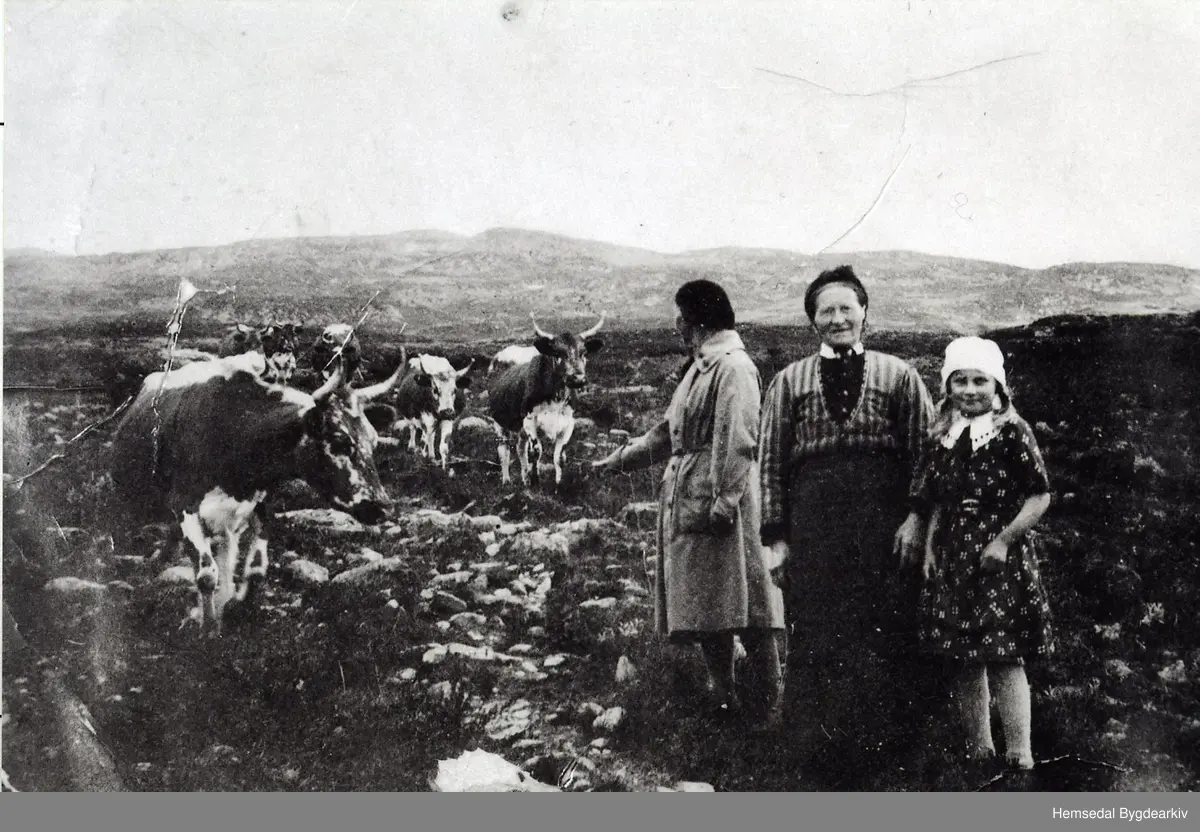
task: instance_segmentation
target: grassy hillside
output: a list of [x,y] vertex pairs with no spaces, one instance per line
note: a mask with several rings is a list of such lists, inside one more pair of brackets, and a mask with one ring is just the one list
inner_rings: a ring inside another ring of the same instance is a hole
[[234,288],[227,295],[201,295],[192,304],[192,326],[211,329],[220,323],[272,314],[293,314],[314,325],[355,318],[373,294],[371,325],[387,329],[407,321],[409,334],[463,339],[524,337],[532,310],[551,328],[581,323],[608,309],[611,329],[657,326],[672,320],[671,295],[682,281],[700,276],[719,281],[729,289],[741,320],[770,324],[804,322],[802,290],[819,271],[845,262],[853,264],[871,291],[871,323],[885,329],[960,330],[1023,324],[1042,317],[1070,312],[1103,314],[1184,311],[1200,308],[1200,271],[1155,264],[1076,263],[1035,271],[1004,264],[892,251],[812,256],[781,250],[724,248],[668,254],[516,229],[494,229],[469,237],[434,231],[413,231],[387,236],[256,240],[222,246],[79,257],[45,256],[25,250],[7,253],[5,264],[5,327],[9,330],[48,329],[67,323],[120,323],[149,332],[161,329],[171,309],[179,279],[186,277],[202,289]]

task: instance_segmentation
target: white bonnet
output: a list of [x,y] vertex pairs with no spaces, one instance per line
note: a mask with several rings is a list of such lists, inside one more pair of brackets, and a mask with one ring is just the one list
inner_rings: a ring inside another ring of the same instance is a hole
[[979,370],[993,377],[1002,387],[1007,388],[1003,354],[995,341],[972,336],[958,338],[950,342],[945,349],[945,357],[941,372],[942,385],[944,389],[951,374],[959,370]]

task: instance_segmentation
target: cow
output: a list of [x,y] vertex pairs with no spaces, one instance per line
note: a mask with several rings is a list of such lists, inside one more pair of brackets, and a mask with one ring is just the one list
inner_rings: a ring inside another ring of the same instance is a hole
[[301,324],[293,320],[279,322],[271,321],[259,329],[260,347],[267,367],[264,376],[269,382],[285,385],[289,384],[295,371],[297,362],[296,358],[297,344],[301,329]]
[[492,375],[498,367],[507,367],[528,364],[538,353],[537,347],[529,345],[512,345],[504,348],[494,356],[488,368],[488,374]]
[[262,341],[259,329],[243,323],[237,323],[230,326],[218,346],[217,357],[228,357],[262,349]]
[[[497,426],[498,448],[503,483],[510,483],[510,455],[507,441],[515,433],[523,484],[529,485],[531,468],[535,481],[541,460],[543,436],[552,444],[556,488],[562,481],[562,452],[574,429],[574,416],[570,401],[573,391],[586,385],[586,358],[603,348],[603,340],[595,337],[606,318],[603,312],[597,325],[578,334],[567,332],[555,336],[541,329],[531,313],[536,337],[532,346],[538,353],[527,363],[510,365],[491,380],[488,391],[489,414]],[[536,455],[532,465],[528,455],[531,446]]]
[[361,346],[354,327],[348,324],[337,323],[326,326],[316,340],[311,350],[311,362],[323,382],[334,372],[335,364],[340,364],[344,377],[350,381],[354,381],[360,376],[361,358]]
[[257,328],[243,323],[237,323],[229,327],[217,350],[217,357],[228,357],[254,352],[262,354],[264,367],[262,375],[269,382],[287,386],[290,382],[296,367],[296,344],[301,324],[293,319],[282,322],[271,321]]
[[415,450],[415,439],[418,426],[422,429],[424,440],[424,456],[432,461],[439,461],[442,469],[448,465],[449,439],[455,421],[462,411],[465,403],[465,389],[471,385],[470,373],[476,363],[473,358],[462,370],[456,370],[446,358],[427,354],[421,354],[409,359],[407,372],[397,386],[394,395],[398,426],[403,425],[410,429],[409,449]]
[[[364,415],[364,404],[391,391],[404,365],[385,381],[358,390],[347,385],[339,367],[313,394],[266,382],[260,374],[261,355],[253,352],[149,374],[120,422],[113,438],[111,475],[123,516],[117,516],[120,536],[137,523],[170,522],[168,540],[161,553],[189,544],[198,604],[183,624],[194,618],[203,632],[218,636],[230,601],[246,603],[268,572],[267,527],[272,516],[267,503],[273,490],[286,480],[302,478],[332,504],[366,523],[379,523],[391,505],[375,465],[374,452],[380,427]],[[243,557],[241,542],[250,540]]]

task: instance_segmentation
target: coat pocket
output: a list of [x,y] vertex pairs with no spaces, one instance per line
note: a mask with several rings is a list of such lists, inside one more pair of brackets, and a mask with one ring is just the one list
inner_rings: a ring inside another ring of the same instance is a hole
[[711,477],[701,469],[707,467],[707,459],[690,470],[691,476],[680,477],[675,496],[674,519],[674,532],[680,534],[707,534],[713,531],[710,514],[715,502]]

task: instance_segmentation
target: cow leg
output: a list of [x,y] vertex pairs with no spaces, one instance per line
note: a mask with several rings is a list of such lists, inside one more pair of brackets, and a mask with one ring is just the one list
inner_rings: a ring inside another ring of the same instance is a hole
[[453,421],[447,420],[440,421],[440,440],[439,444],[440,462],[442,468],[446,469],[448,465],[449,441],[454,425]]
[[413,419],[407,419],[402,422],[404,428],[408,431],[409,440],[408,445],[408,450],[412,452],[416,452],[416,442],[417,426]]
[[238,528],[226,527],[220,537],[223,544],[223,551],[220,558],[224,566],[221,573],[214,599],[214,619],[215,635],[221,634],[225,610],[230,601],[238,595],[240,580],[240,534]]
[[561,429],[554,446],[553,459],[554,463],[556,487],[561,483],[563,476],[563,470],[562,465],[564,449],[573,434],[574,426],[574,421],[568,421],[566,425]]
[[243,576],[243,588],[237,599],[248,604],[254,603],[258,589],[266,580],[269,566],[267,533],[264,520],[257,511],[250,521],[249,533],[250,544]]
[[421,414],[421,418],[422,433],[424,444],[424,455],[426,459],[433,461],[435,457],[435,439],[436,417],[430,413],[426,412]]
[[501,466],[502,484],[509,484],[511,481],[510,467],[511,463],[511,453],[506,441],[502,439],[498,443],[497,448],[499,460]]
[[[180,527],[183,535],[192,545],[195,551],[192,555],[195,585],[198,597],[198,606],[188,618],[197,617],[202,633],[214,622],[216,614],[214,594],[219,580],[219,567],[212,553],[211,543],[205,533],[198,513],[185,512]],[[188,624],[186,618],[183,625]]]
[[[531,417],[527,417],[518,436],[518,452],[523,484],[525,488],[529,486],[531,478],[536,484],[537,478],[536,466],[531,466],[530,454],[533,449],[533,444],[536,440],[535,427],[533,435],[531,435]],[[538,451],[540,457],[540,447]]]

